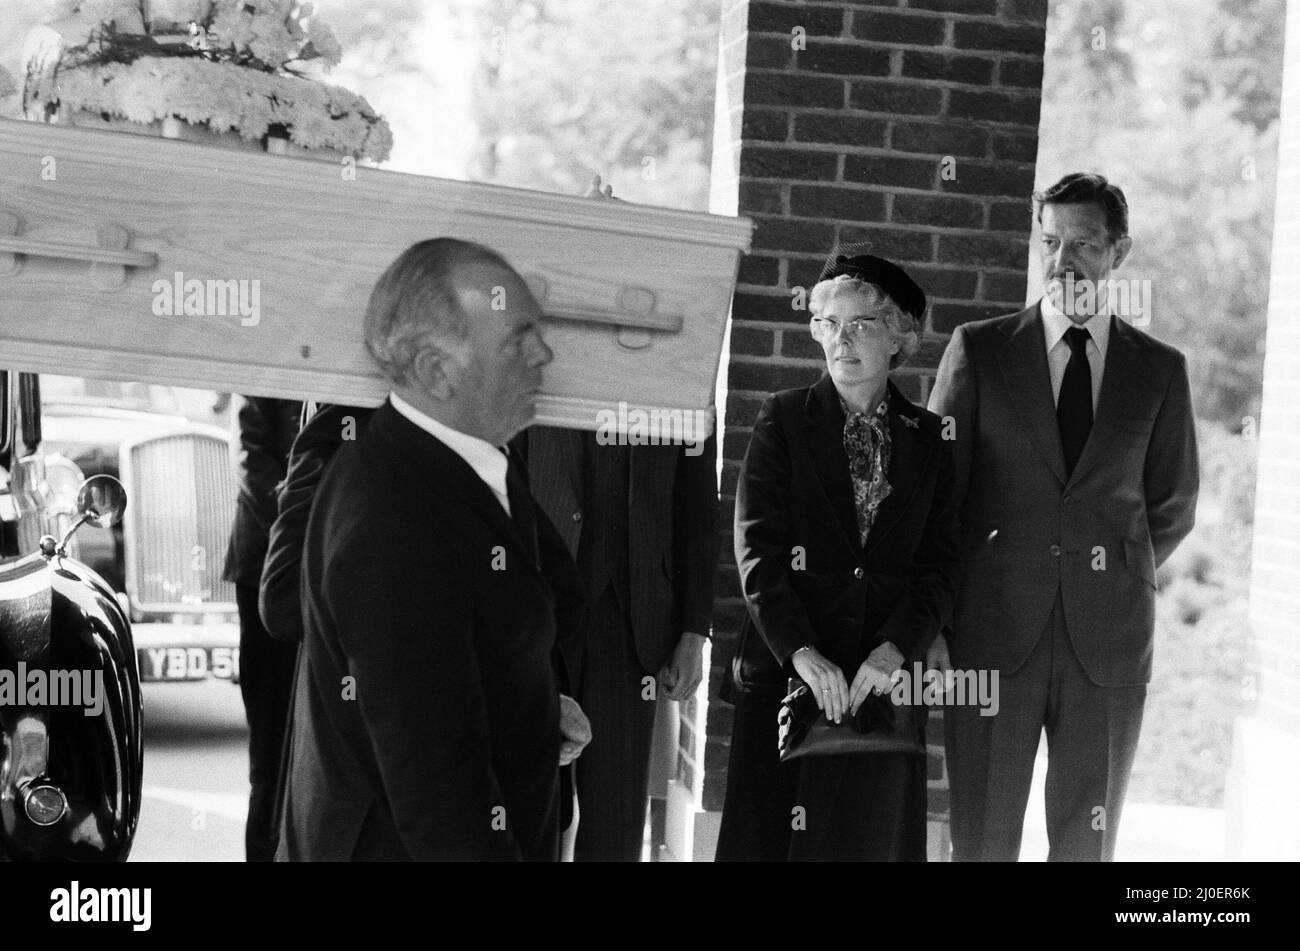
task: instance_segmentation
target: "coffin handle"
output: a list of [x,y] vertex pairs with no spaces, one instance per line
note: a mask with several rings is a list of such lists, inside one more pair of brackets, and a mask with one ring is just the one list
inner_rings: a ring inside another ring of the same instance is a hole
[[667,314],[657,310],[657,298],[652,290],[626,285],[618,292],[615,309],[568,304],[555,305],[547,302],[549,284],[543,276],[531,272],[524,278],[549,319],[611,326],[618,330],[617,341],[624,349],[637,350],[648,348],[653,340],[651,332],[678,334],[684,327],[684,316],[680,314]]
[[100,283],[109,286],[119,286],[125,279],[124,268],[129,267],[151,268],[158,264],[158,255],[153,252],[131,250],[126,247],[130,239],[126,229],[114,224],[102,224],[96,230],[96,244],[88,245],[65,242],[38,240],[28,236],[19,235],[19,220],[16,215],[0,211],[0,276],[15,274],[18,269],[17,255],[79,261],[90,263]]

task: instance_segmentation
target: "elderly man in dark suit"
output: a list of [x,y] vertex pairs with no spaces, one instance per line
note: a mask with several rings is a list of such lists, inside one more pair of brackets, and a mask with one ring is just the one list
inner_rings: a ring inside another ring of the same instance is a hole
[[1051,860],[1111,860],[1139,733],[1152,662],[1156,570],[1192,528],[1199,485],[1195,427],[1184,356],[1112,314],[1111,274],[1128,256],[1127,203],[1120,189],[1098,175],[1075,173],[1035,196],[1048,295],[1019,314],[958,326],[941,363],[929,407],[950,426],[955,452],[964,577],[951,626],[951,663],[959,668],[1000,670],[1000,713],[986,717],[972,707],[951,707],[945,717],[955,860],[1016,860],[1023,820],[1040,733],[1046,728],[1049,748],[1046,803]]
[[377,282],[366,316],[366,343],[392,385],[391,396],[352,440],[343,441],[323,475],[310,508],[302,564],[303,635],[279,854],[280,859],[556,859],[559,828],[560,697],[553,662],[556,594],[540,567],[541,536],[551,529],[501,447],[531,420],[542,368],[552,357],[539,332],[540,310],[525,284],[503,259],[487,248],[446,238],[414,244]]

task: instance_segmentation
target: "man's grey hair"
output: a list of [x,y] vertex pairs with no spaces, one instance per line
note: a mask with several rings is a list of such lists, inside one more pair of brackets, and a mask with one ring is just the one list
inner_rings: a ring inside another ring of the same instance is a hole
[[863,301],[865,313],[881,318],[890,335],[891,342],[899,342],[899,351],[891,356],[890,371],[906,363],[919,349],[923,327],[921,323],[909,313],[903,310],[877,285],[843,273],[833,278],[818,282],[812,289],[809,296],[809,310],[815,317],[822,308],[827,297],[835,293],[854,293]]
[[364,322],[364,343],[386,378],[395,383],[408,383],[416,357],[430,343],[454,344],[465,341],[469,337],[468,319],[457,294],[455,275],[458,268],[471,263],[488,263],[512,270],[503,257],[494,250],[472,242],[443,237],[419,242],[406,249],[381,275],[371,292]]

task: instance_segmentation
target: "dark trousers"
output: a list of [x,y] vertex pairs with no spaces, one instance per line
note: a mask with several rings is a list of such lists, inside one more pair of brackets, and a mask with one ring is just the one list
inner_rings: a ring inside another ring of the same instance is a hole
[[298,645],[274,640],[266,631],[257,612],[258,589],[256,584],[235,586],[240,623],[240,687],[249,728],[251,790],[245,836],[247,861],[272,861],[274,854],[273,812]]
[[650,751],[656,708],[655,693],[646,689],[642,679],[649,676],[637,659],[632,631],[611,587],[607,586],[593,607],[585,641],[580,684],[577,699],[591,722],[593,738],[574,765],[579,805],[579,821],[575,845],[575,861],[639,861],[642,851],[647,804]]
[[742,693],[736,698],[726,791],[715,860],[719,862],[750,861],[926,861],[926,759],[923,755],[895,754],[811,757],[789,763],[779,762],[777,718],[780,696]]
[[1091,681],[1079,663],[1067,632],[1059,594],[1047,627],[1027,660],[1013,673],[1000,672],[997,715],[981,717],[975,705],[945,707],[945,734],[951,798],[951,829],[954,861],[1016,861],[1019,855],[1023,821],[1041,732],[1047,730],[1049,761],[1045,792],[1050,861],[1112,861],[1120,817],[1140,732],[1146,693],[1146,686],[1101,687]]

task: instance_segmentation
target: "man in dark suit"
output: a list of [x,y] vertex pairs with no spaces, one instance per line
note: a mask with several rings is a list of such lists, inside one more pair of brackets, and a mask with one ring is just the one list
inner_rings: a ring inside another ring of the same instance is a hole
[[1039,735],[1046,728],[1049,747],[1046,804],[1051,860],[1111,860],[1152,667],[1156,570],[1192,528],[1199,483],[1193,410],[1184,356],[1116,316],[1111,274],[1130,252],[1126,201],[1121,190],[1099,175],[1075,173],[1035,196],[1048,295],[1021,313],[958,326],[941,363],[929,405],[955,436],[956,494],[960,507],[964,577],[951,626],[951,662],[956,668],[1000,671],[1000,713],[985,717],[974,707],[950,706],[945,715],[954,853],[956,860],[1016,860]]
[[702,646],[709,633],[717,546],[716,440],[712,437],[689,445],[603,445],[595,433],[535,426],[517,438],[538,502],[558,529],[578,565],[591,610],[580,657],[576,659],[576,699],[590,719],[594,738],[575,767],[579,809],[575,857],[579,861],[637,861],[641,855],[657,690],[675,702],[690,698],[702,678]]
[[[588,432],[536,426],[517,437],[514,444],[526,462],[535,497],[559,531],[580,572],[590,611],[578,651],[569,658],[576,698],[590,721],[594,738],[575,765],[579,818],[574,854],[576,861],[638,861],[642,852],[657,692],[674,702],[689,699],[702,679],[702,647],[710,632],[717,544],[716,438],[679,444],[629,445]],[[612,200],[612,188],[595,176],[583,197]]]
[[[260,587],[259,609],[262,622],[272,638],[296,645],[304,639],[300,585],[303,544],[310,513],[321,478],[342,443],[359,437],[375,410],[354,406],[309,404],[309,415],[292,447],[287,472],[279,491],[278,514],[272,526]],[[561,828],[567,830],[563,839],[571,852],[573,801],[572,764],[591,737],[589,721],[571,695],[587,607],[581,579],[562,538],[546,518],[538,523],[539,560],[554,597],[554,611],[557,640],[551,656],[561,692]],[[527,471],[521,463],[519,473]]]
[[240,625],[240,688],[249,728],[250,796],[245,835],[247,861],[271,861],[274,853],[272,817],[297,647],[271,638],[258,615],[259,584],[271,525],[276,516],[276,489],[285,475],[288,456],[297,431],[301,404],[295,401],[256,397],[239,397],[236,416],[238,437],[236,466],[239,482],[239,494],[224,568],[223,579],[235,583]]
[[552,357],[539,332],[540,309],[520,277],[494,251],[451,238],[412,245],[378,280],[366,314],[366,343],[391,385],[391,395],[353,439],[343,441],[323,474],[309,512],[301,575],[304,640],[299,665],[290,765],[278,859],[556,859],[559,845],[560,697],[552,661],[555,593],[539,567],[539,534],[547,529],[519,471],[500,448],[531,420],[544,366]]

